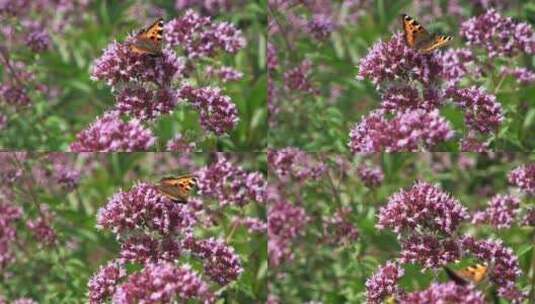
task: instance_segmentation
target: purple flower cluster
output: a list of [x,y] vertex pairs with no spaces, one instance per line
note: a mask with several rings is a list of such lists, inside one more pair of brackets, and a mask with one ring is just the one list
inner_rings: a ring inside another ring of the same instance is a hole
[[535,84],[535,72],[532,71],[528,69],[519,67],[513,68],[507,68],[503,67],[501,71],[503,75],[508,75],[512,76],[516,79],[519,84],[526,85]]
[[39,215],[37,218],[28,220],[26,226],[32,233],[37,241],[41,243],[46,246],[52,246],[56,242],[57,236],[52,226],[53,215],[48,209],[47,205],[42,204],[40,207]]
[[139,121],[135,119],[125,122],[121,118],[119,112],[108,112],[103,117],[96,120],[91,126],[77,134],[77,139],[70,146],[70,150],[74,152],[104,151],[128,151],[147,150],[154,145],[155,139],[150,130],[144,128]]
[[232,205],[244,206],[252,201],[263,203],[266,198],[266,190],[267,184],[262,174],[258,172],[248,172],[240,167],[233,164],[220,153],[216,162],[197,171],[196,175],[199,181],[198,184],[199,193],[217,200],[221,206]]
[[448,283],[434,283],[425,290],[413,292],[403,296],[398,303],[403,304],[416,304],[439,303],[452,303],[475,304],[486,304],[485,298],[482,292],[477,290],[473,285],[463,286],[451,282]]
[[442,70],[441,60],[436,56],[427,56],[407,46],[402,34],[396,34],[392,39],[386,42],[380,42],[374,45],[370,52],[360,61],[359,70],[357,78],[360,79],[369,78],[376,87],[387,81],[392,81],[404,76],[412,80],[417,80],[425,85],[436,81]]
[[377,228],[381,229],[390,228],[400,236],[404,231],[409,231],[425,229],[432,231],[439,231],[446,235],[450,235],[455,232],[457,228],[462,222],[468,218],[468,214],[466,208],[457,200],[450,195],[444,192],[438,187],[425,182],[418,182],[407,190],[402,190],[389,197],[388,204],[380,209]]
[[401,242],[401,251],[399,261],[402,263],[417,264],[421,265],[424,269],[439,268],[453,262],[459,260],[461,251],[460,252],[460,247],[456,240],[449,238],[440,239],[433,235],[423,235],[414,233],[410,236]]
[[191,238],[187,238],[185,246],[192,251],[192,253],[200,257],[204,264],[205,273],[214,281],[218,283],[219,285],[224,286],[236,280],[243,271],[239,257],[235,253],[233,248],[229,246],[222,240],[212,238],[204,240],[198,240]]
[[20,208],[4,202],[0,202],[0,270],[4,270],[14,259],[14,254],[10,247],[16,238],[16,231],[15,223],[22,215],[22,209]]
[[384,175],[382,170],[381,167],[376,166],[372,166],[362,165],[357,168],[357,174],[362,182],[369,188],[373,188],[378,186],[382,183],[384,179]]
[[387,118],[384,111],[380,110],[373,111],[367,116],[363,118],[361,122],[356,124],[350,133],[350,140],[348,144],[353,153],[385,151],[389,152],[402,151],[418,151],[424,148],[429,148],[434,146],[441,142],[452,138],[454,133],[449,124],[440,114],[438,110],[434,110],[430,112],[419,109],[417,110],[408,110],[401,112],[397,112],[391,120]]
[[306,24],[307,29],[311,36],[318,40],[324,40],[329,37],[331,33],[335,30],[336,26],[334,21],[329,14],[323,14],[314,14],[310,20]]
[[152,120],[164,114],[170,113],[174,108],[177,103],[177,98],[176,93],[168,89],[162,89],[155,92],[151,90],[141,87],[131,87],[121,91],[117,98],[116,108],[119,113],[136,118],[142,121]]
[[305,60],[294,68],[287,71],[284,75],[284,82],[287,90],[293,92],[314,93],[316,90],[311,82],[310,78],[311,60]]
[[286,260],[292,260],[292,253],[291,244],[294,239],[304,234],[304,227],[309,219],[305,211],[302,207],[292,205],[292,204],[284,201],[280,201],[270,205],[268,211],[268,253],[270,266],[277,267]]
[[144,265],[149,263],[168,262],[172,262],[176,260],[181,256],[182,250],[182,246],[179,241],[176,240],[171,237],[165,237],[161,239],[154,238],[148,235],[135,235],[125,240],[124,240],[121,246],[120,256],[118,260],[120,264],[137,263]]
[[221,79],[224,83],[233,81],[237,81],[243,78],[243,73],[230,67],[226,67],[226,66],[218,68],[214,68],[213,66],[208,66],[205,70],[206,75],[210,77],[217,78]]
[[441,57],[442,69],[442,75],[448,80],[449,84],[457,84],[464,76],[469,75],[477,75],[480,73],[477,65],[475,61],[475,57],[471,50],[467,48],[463,48],[459,49],[449,49],[444,52]]
[[211,14],[215,14],[224,11],[228,11],[234,8],[239,7],[244,4],[245,1],[241,0],[175,0],[175,8],[178,10],[182,10],[188,8],[201,8]]
[[91,74],[91,79],[106,81],[107,85],[113,87],[133,81],[142,82],[151,82],[162,86],[167,85],[176,77],[180,76],[184,73],[185,63],[183,59],[178,57],[172,50],[166,49],[162,50],[162,55],[157,57],[140,55],[130,51],[129,47],[126,42],[122,44],[114,42],[105,49],[104,54],[93,63]]
[[295,178],[299,180],[317,179],[325,172],[326,168],[325,164],[323,164],[317,161],[310,155],[296,148],[286,148],[279,150],[269,150],[267,156],[269,165],[277,175],[281,179]]
[[196,144],[192,142],[187,142],[185,138],[180,134],[176,134],[173,138],[168,141],[166,145],[166,149],[167,151],[180,152],[194,152],[196,149]]
[[530,226],[534,226],[535,228],[535,207],[530,207],[525,211],[525,215],[523,216],[522,223],[524,225]]
[[468,127],[482,133],[488,133],[498,128],[504,119],[501,104],[496,101],[496,96],[485,93],[484,89],[473,86],[472,87],[463,89],[455,87],[450,87],[447,91],[447,95],[452,98],[462,108],[465,113],[465,121]]
[[518,53],[535,54],[535,34],[531,26],[527,23],[516,23],[509,17],[502,17],[495,9],[490,9],[485,14],[469,19],[461,24],[460,35],[466,38],[469,45],[481,46],[486,49],[490,58],[501,56],[512,57]]
[[497,229],[501,229],[510,228],[514,222],[520,206],[520,201],[517,197],[510,195],[502,195],[498,194],[491,199],[488,204],[488,208],[486,210],[478,212],[474,215],[474,219],[473,222],[479,223],[483,222],[487,222]]
[[107,264],[108,265],[101,267],[99,271],[89,280],[88,285],[89,296],[88,296],[90,304],[98,304],[103,303],[109,298],[115,294],[117,284],[126,276],[126,270],[120,266],[114,263]]
[[187,10],[183,16],[172,20],[167,23],[164,28],[165,34],[164,39],[171,47],[180,46],[189,58],[208,57],[213,57],[221,50],[230,53],[236,53],[246,45],[246,41],[241,32],[229,23],[213,23],[210,17],[203,17],[192,10]]
[[234,225],[239,225],[243,226],[247,228],[249,232],[254,233],[258,233],[265,234],[267,231],[267,223],[264,221],[260,219],[252,217],[247,217],[243,218],[239,217],[241,218],[236,218],[232,221]]
[[98,213],[97,222],[100,227],[110,230],[117,234],[121,234],[133,230],[142,230],[146,228],[156,231],[163,235],[188,232],[197,221],[191,211],[184,205],[174,203],[166,197],[162,196],[155,186],[145,183],[140,183],[128,191],[115,194],[104,207],[101,208]]
[[118,287],[113,296],[113,303],[123,304],[132,303],[166,303],[170,302],[174,299],[179,299],[185,302],[189,300],[199,299],[204,303],[215,303],[215,298],[209,290],[208,285],[188,266],[176,266],[170,263],[161,263],[159,264],[149,264],[143,270],[128,277],[127,281]]
[[523,165],[512,170],[508,175],[508,181],[512,184],[518,187],[527,194],[531,195],[535,194],[535,164],[529,164],[527,165]]
[[524,295],[517,289],[515,285],[522,272],[519,267],[518,259],[510,248],[503,246],[501,241],[483,240],[478,240],[470,236],[466,236],[459,241],[464,249],[469,252],[479,260],[491,266],[489,276],[490,280],[494,283],[498,290],[499,295],[515,303],[520,303]]
[[352,222],[350,218],[353,211],[351,208],[346,207],[337,209],[334,215],[326,219],[323,224],[323,238],[326,243],[333,245],[342,246],[346,246],[357,240],[359,236],[359,232]]
[[404,276],[404,271],[399,264],[389,261],[381,267],[366,281],[365,285],[367,289],[367,295],[366,295],[368,304],[381,304],[387,296],[396,296],[402,293],[402,291],[398,284],[399,279]]
[[207,130],[219,135],[227,133],[235,127],[239,120],[237,106],[231,101],[230,97],[221,94],[221,89],[215,87],[197,88],[187,85],[180,88],[179,97],[187,101],[200,111],[201,126]]

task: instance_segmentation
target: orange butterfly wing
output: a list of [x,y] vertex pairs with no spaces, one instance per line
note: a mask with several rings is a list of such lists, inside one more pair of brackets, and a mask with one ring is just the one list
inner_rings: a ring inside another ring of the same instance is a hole
[[414,19],[406,14],[402,14],[401,16],[404,33],[405,40],[408,46],[419,50],[424,53],[429,53],[440,47],[445,46],[448,42],[452,40],[451,36],[440,35],[434,36],[430,34],[427,30]]
[[194,176],[188,175],[183,176],[175,177],[168,177],[162,178],[156,186],[161,193],[169,198],[175,202],[182,203],[187,203],[187,201],[192,189],[197,185],[197,180]]
[[137,54],[145,54],[156,55],[160,54],[162,45],[163,29],[164,24],[163,19],[164,18],[160,18],[148,27],[139,31],[133,39],[133,41],[130,45],[130,50]]
[[462,285],[466,285],[471,282],[478,284],[485,279],[488,273],[488,267],[484,265],[480,264],[469,266],[463,269],[455,271],[447,267],[444,267],[448,276],[452,280],[458,284]]

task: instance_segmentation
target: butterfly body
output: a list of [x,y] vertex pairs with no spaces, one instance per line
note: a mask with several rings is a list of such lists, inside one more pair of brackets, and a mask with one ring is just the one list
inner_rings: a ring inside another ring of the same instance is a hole
[[470,283],[478,284],[484,280],[487,276],[488,272],[488,267],[482,264],[476,264],[464,268],[459,270],[453,270],[447,267],[444,268],[449,278],[459,285],[466,285]]
[[444,46],[448,43],[453,39],[451,36],[430,34],[427,30],[414,19],[406,14],[402,14],[401,16],[404,33],[405,40],[408,46],[417,50],[423,53],[431,53],[436,49]]
[[146,28],[140,30],[133,38],[129,45],[131,52],[141,55],[148,54],[148,55],[157,56],[161,54],[164,22],[162,18],[160,18]]
[[166,177],[162,178],[156,186],[160,192],[162,194],[170,199],[174,202],[186,204],[192,189],[197,185],[197,180],[195,176],[189,175],[183,175],[185,176],[173,177]]

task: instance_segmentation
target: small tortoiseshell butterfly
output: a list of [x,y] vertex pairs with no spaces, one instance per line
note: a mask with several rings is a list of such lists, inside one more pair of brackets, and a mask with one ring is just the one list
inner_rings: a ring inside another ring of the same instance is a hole
[[160,18],[146,28],[140,30],[133,38],[129,46],[131,51],[137,54],[148,54],[153,56],[157,56],[161,54],[162,44],[163,29],[164,23],[163,18]]
[[191,175],[183,175],[185,176],[173,177],[166,177],[162,178],[156,186],[162,194],[170,199],[174,202],[183,204],[187,203],[189,197],[192,189],[197,186],[197,178]]
[[436,49],[444,46],[454,38],[450,36],[430,34],[427,30],[415,20],[411,17],[405,14],[400,15],[402,19],[402,23],[405,35],[405,40],[408,46],[412,48],[416,49],[424,53],[430,53]]
[[462,269],[458,270],[453,270],[447,267],[444,268],[449,278],[456,283],[460,285],[466,285],[470,283],[478,284],[485,279],[488,273],[488,267],[482,264],[476,264],[474,265],[468,266]]

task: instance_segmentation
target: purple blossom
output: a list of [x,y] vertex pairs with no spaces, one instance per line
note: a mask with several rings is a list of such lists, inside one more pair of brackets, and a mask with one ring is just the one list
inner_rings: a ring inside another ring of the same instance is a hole
[[422,291],[416,291],[408,294],[402,297],[399,302],[401,304],[417,304],[440,303],[452,303],[475,304],[486,304],[485,298],[482,292],[478,290],[472,285],[462,286],[451,282],[447,283],[434,283],[429,287]]
[[246,227],[250,233],[258,233],[265,234],[267,231],[267,223],[262,220],[258,218],[250,217],[236,217],[233,221],[234,226],[235,225],[240,225]]
[[23,107],[29,105],[31,101],[26,90],[23,86],[16,84],[2,84],[0,87],[0,96],[2,101],[8,104],[15,106],[19,106]]
[[267,47],[267,67],[268,71],[272,71],[276,70],[279,64],[278,58],[277,55],[277,50],[274,44],[270,42],[268,42]]
[[155,119],[164,114],[170,113],[174,108],[177,103],[176,93],[168,89],[161,89],[157,91],[150,90],[141,86],[139,87],[130,87],[121,91],[117,98],[116,108],[118,112],[138,119],[142,121]]
[[175,0],[175,7],[177,10],[181,10],[194,7],[199,7],[205,10],[211,14],[215,14],[224,11],[228,11],[235,7],[239,7],[244,4],[244,0]]
[[303,60],[298,66],[291,69],[284,74],[284,83],[287,89],[292,92],[315,93],[316,89],[311,82],[310,77],[312,61],[308,60]]
[[535,84],[535,72],[532,71],[525,68],[518,67],[514,68],[509,68],[503,67],[501,71],[502,75],[508,75],[512,76],[516,79],[518,83],[524,85]]
[[398,285],[398,281],[404,274],[404,270],[400,266],[400,265],[394,262],[389,261],[377,270],[365,283],[367,290],[367,304],[381,304],[386,297],[392,295],[396,296],[402,293],[402,289]]
[[52,246],[56,241],[57,237],[56,233],[51,225],[53,220],[54,215],[50,212],[46,204],[40,204],[40,210],[38,218],[28,220],[26,226],[32,233],[37,241],[41,243],[46,246]]
[[16,239],[16,231],[15,222],[22,217],[22,209],[20,208],[4,202],[0,202],[0,270],[4,270],[14,259],[14,254],[11,249],[11,245]]
[[469,45],[473,45],[483,47],[487,50],[490,58],[498,56],[503,56],[512,57],[518,53],[535,54],[535,35],[531,26],[527,23],[516,23],[509,17],[502,17],[495,9],[490,9],[485,14],[469,19],[461,24],[460,34],[466,38]]
[[472,74],[479,75],[480,72],[475,61],[475,57],[471,50],[466,48],[460,49],[449,49],[444,52],[441,57],[442,67],[442,75],[447,79],[450,84],[457,84],[465,75]]
[[180,134],[176,134],[173,138],[168,141],[166,145],[166,151],[181,152],[194,152],[197,148],[195,143],[193,142],[187,142],[185,138]]
[[225,67],[215,68],[211,66],[206,67],[206,73],[208,76],[221,79],[223,83],[225,83],[242,79],[243,75],[243,73],[233,68],[224,66]]
[[386,81],[395,79],[406,76],[410,79],[417,80],[423,84],[428,84],[437,80],[440,75],[442,68],[440,57],[433,55],[425,55],[407,46],[402,35],[398,33],[390,41],[376,43],[371,50],[360,62],[358,77],[360,79],[369,78],[376,86]]
[[402,247],[399,260],[401,263],[420,264],[424,269],[439,268],[453,262],[459,260],[461,251],[457,241],[449,238],[440,239],[431,234],[427,235],[414,234],[402,241]]
[[469,135],[463,138],[462,139],[460,143],[460,150],[463,152],[489,152],[490,148],[488,143],[482,142],[473,135],[469,133]]
[[351,215],[353,211],[352,209],[347,207],[343,207],[336,210],[334,215],[326,219],[323,224],[323,238],[326,243],[333,245],[342,246],[346,246],[357,240],[359,236],[359,232],[357,228],[351,221]]
[[522,220],[522,224],[525,225],[530,226],[534,226],[535,228],[535,207],[531,207],[526,210]]
[[314,159],[311,154],[308,154],[296,148],[291,147],[278,150],[269,150],[267,156],[270,169],[274,170],[280,179],[286,179],[291,177],[302,181],[310,179],[314,180],[320,178],[326,170],[326,165]]
[[399,235],[405,231],[412,231],[415,229],[427,229],[431,232],[438,231],[447,235],[453,234],[461,223],[469,217],[466,208],[457,200],[450,195],[444,192],[438,187],[425,182],[417,182],[408,190],[401,190],[389,197],[388,204],[379,210],[379,217],[377,227],[380,229],[390,228]]
[[443,103],[441,94],[442,93],[434,89],[423,89],[423,96],[421,98],[417,88],[410,86],[404,85],[402,86],[392,86],[386,89],[381,99],[382,101],[381,105],[382,109],[394,114],[398,111],[403,111],[409,109],[423,109],[430,111],[438,108]]
[[514,222],[520,206],[520,201],[518,198],[511,195],[502,195],[498,194],[491,199],[488,204],[488,208],[481,213],[477,213],[477,216],[474,216],[474,222],[488,222],[497,229],[501,229],[510,228]]
[[106,81],[107,85],[114,87],[120,84],[134,81],[147,82],[151,82],[161,86],[169,85],[175,77],[184,74],[185,64],[184,60],[180,58],[170,49],[163,49],[161,56],[150,56],[137,54],[131,51],[128,45],[129,41],[122,44],[114,42],[106,48],[103,55],[94,62],[91,71],[91,79]]
[[377,110],[370,113],[367,117],[363,117],[362,121],[354,126],[350,133],[350,140],[348,144],[353,153],[364,152],[373,152],[384,151],[388,152],[405,151],[417,151],[423,148],[430,148],[441,142],[452,138],[454,133],[449,124],[443,117],[441,117],[438,110],[434,110],[430,112],[423,110],[407,110],[403,112],[397,112],[392,119],[388,119],[385,112],[381,110]]
[[221,94],[221,90],[215,87],[197,88],[187,85],[180,88],[179,97],[186,100],[192,104],[200,113],[201,126],[205,129],[219,135],[230,132],[237,124],[239,120],[237,106],[231,101],[230,97]]
[[308,31],[315,39],[320,40],[324,40],[329,37],[329,36],[334,30],[336,26],[335,22],[333,20],[329,14],[323,14],[314,14],[312,18],[308,22],[306,25]]
[[240,167],[233,164],[223,156],[219,154],[217,162],[208,166],[201,168],[196,174],[199,181],[198,184],[199,193],[205,196],[211,197],[218,200],[220,205],[223,206],[230,204],[241,206],[245,205],[252,201],[264,202],[266,197],[266,190],[267,184],[262,174],[258,172],[247,172]]
[[98,119],[94,122],[86,129],[77,134],[77,139],[70,146],[70,150],[74,152],[101,151],[130,151],[147,150],[155,144],[155,139],[150,130],[144,128],[139,121],[135,119],[125,122],[122,120],[118,112],[108,112],[103,117]]
[[126,277],[126,270],[120,266],[115,263],[110,263],[103,267],[101,266],[99,271],[88,281],[89,304],[98,304],[106,302],[116,291],[116,287],[120,280]]
[[523,165],[512,170],[508,175],[508,182],[518,187],[523,191],[530,195],[535,194],[535,164],[526,164],[528,165]]
[[239,276],[243,271],[239,257],[235,253],[233,248],[229,246],[222,240],[212,238],[204,240],[197,240],[190,237],[186,242],[186,247],[203,260],[205,272],[209,277],[220,285],[223,286],[237,280]]
[[268,254],[271,267],[276,267],[286,260],[290,260],[292,258],[291,243],[297,237],[304,234],[304,228],[309,219],[303,207],[296,206],[284,201],[280,201],[270,205],[268,211]]
[[164,30],[166,34],[164,37],[165,41],[173,47],[180,46],[189,58],[206,57],[211,57],[217,54],[221,50],[230,53],[236,53],[246,45],[246,41],[241,32],[229,23],[223,22],[213,22],[210,17],[203,17],[192,10],[187,10],[182,17],[173,19],[165,25]]
[[523,296],[521,292],[515,286],[516,281],[522,273],[519,267],[518,260],[511,249],[503,246],[501,240],[494,241],[490,240],[477,240],[470,236],[466,236],[461,239],[461,243],[464,249],[476,257],[479,261],[483,262],[487,265],[492,265],[489,268],[489,275],[490,281],[494,283],[498,290],[499,295],[515,303],[519,303]]
[[482,133],[488,133],[497,129],[501,124],[504,119],[501,104],[496,101],[496,97],[493,95],[487,94],[483,88],[474,86],[465,89],[454,87],[450,87],[447,91],[448,96],[454,99],[463,110],[465,113],[465,122],[471,129],[476,130]]
[[208,285],[188,266],[176,266],[170,263],[162,263],[158,264],[149,264],[141,271],[130,276],[126,282],[118,287],[113,297],[113,303],[121,304],[134,303],[166,303],[171,302],[175,299],[181,300],[185,302],[189,300],[200,300],[204,303],[214,303],[215,299],[213,295],[209,290]]
[[49,49],[51,43],[49,34],[44,29],[40,28],[36,28],[27,34],[25,42],[28,47],[34,52],[39,53],[43,52]]
[[161,195],[159,191],[152,185],[145,183],[140,183],[128,191],[115,194],[104,207],[100,208],[97,219],[98,225],[104,229],[108,229],[117,234],[121,234],[136,229],[141,231],[146,228],[156,231],[163,235],[175,233],[188,232],[196,222],[195,217],[185,205],[174,203],[166,197]]
[[362,182],[367,186],[367,187],[372,188],[379,186],[383,181],[384,180],[384,176],[383,172],[381,168],[377,166],[370,166],[362,165],[357,168],[357,173]]
[[136,236],[133,236],[125,240],[121,245],[120,257],[118,260],[121,264],[132,263],[137,263],[142,265],[167,261],[170,262],[176,261],[181,255],[182,248],[180,243],[176,240],[172,238],[157,239],[146,235],[140,235]]

